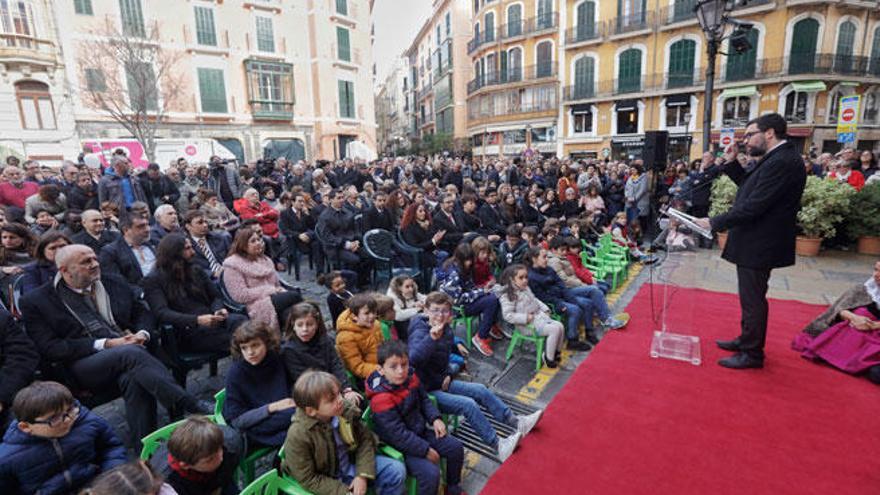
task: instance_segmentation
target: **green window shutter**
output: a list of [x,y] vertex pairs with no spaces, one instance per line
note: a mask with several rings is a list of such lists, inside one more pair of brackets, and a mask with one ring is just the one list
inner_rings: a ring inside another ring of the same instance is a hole
[[681,87],[693,84],[693,80],[696,43],[691,40],[685,39],[673,43],[670,48],[670,55],[668,71],[668,87]]
[[338,81],[339,97],[339,107],[340,117],[352,119],[356,118],[355,115],[355,109],[353,87],[353,82],[340,80]]
[[510,80],[509,75],[508,53],[505,51],[501,51],[500,56],[500,68],[501,82],[506,82]]
[[347,0],[336,0],[336,12],[342,15],[348,15],[348,5]]
[[806,73],[812,72],[815,67],[819,24],[817,20],[809,18],[797,22],[793,29],[792,41],[790,53],[789,72],[793,74]]
[[145,63],[131,63],[126,69],[126,77],[131,109],[136,112],[158,111],[158,83],[152,65]]
[[519,4],[515,4],[508,7],[507,36],[510,37],[518,36],[522,34],[522,6]]
[[853,57],[856,29],[855,24],[849,21],[846,21],[839,26],[838,40],[834,63],[835,70],[840,73],[848,73],[852,71],[854,61]]
[[552,51],[552,43],[548,42],[542,42],[538,44],[536,49],[537,61],[536,73],[537,77],[549,77],[552,73],[553,66]]
[[594,78],[595,62],[593,58],[585,56],[577,60],[575,64],[575,99],[588,98],[594,96]]
[[579,5],[577,11],[577,41],[593,38],[595,31],[595,3],[590,0]]
[[86,82],[87,91],[98,92],[106,91],[106,82],[103,73],[100,69],[90,68],[86,68],[84,71]]
[[216,46],[217,44],[216,36],[213,13],[213,10],[205,7],[195,6],[194,11],[196,26],[197,43],[201,45]]
[[274,36],[272,19],[267,17],[257,17],[256,20],[257,46],[259,51],[268,52],[274,52],[275,50]]
[[485,15],[484,20],[484,33],[486,42],[490,42],[494,40],[495,36],[494,13],[490,12]]
[[337,27],[337,59],[345,61],[351,61],[350,42],[350,34],[348,29],[341,27]]
[[93,15],[93,10],[91,0],[74,0],[74,8],[76,14],[87,15]]
[[636,92],[641,90],[641,50],[633,48],[621,53],[619,59],[618,86],[618,92]]
[[553,22],[553,0],[538,0],[537,19],[537,23],[538,29],[545,29],[551,27]]
[[880,76],[880,29],[875,28],[874,33],[871,50],[870,57],[871,62],[870,67],[871,74],[875,76]]
[[751,29],[747,34],[747,38],[752,47],[751,49],[743,53],[737,53],[730,49],[730,53],[727,58],[726,74],[725,81],[732,81],[745,80],[754,78],[756,69],[756,60],[759,32],[755,29]]
[[144,37],[145,33],[144,20],[140,0],[119,0],[121,18],[122,22],[123,34],[129,36]]
[[219,69],[198,68],[199,88],[202,112],[209,113],[227,113],[227,108],[223,71]]

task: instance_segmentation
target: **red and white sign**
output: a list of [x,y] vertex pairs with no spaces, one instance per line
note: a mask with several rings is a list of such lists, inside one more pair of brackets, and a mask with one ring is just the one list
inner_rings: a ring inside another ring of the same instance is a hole
[[198,151],[196,146],[192,145],[188,145],[185,149],[185,153],[189,156],[195,156]]
[[849,123],[853,121],[855,118],[855,114],[856,116],[855,110],[852,108],[847,108],[843,110],[841,117],[841,121],[845,123]]
[[719,142],[722,149],[726,149],[731,146],[735,143],[735,128],[725,128],[721,130]]

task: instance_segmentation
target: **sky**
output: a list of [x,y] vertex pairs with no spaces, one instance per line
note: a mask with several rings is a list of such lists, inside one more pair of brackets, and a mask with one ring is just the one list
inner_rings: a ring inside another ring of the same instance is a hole
[[408,48],[425,21],[431,14],[432,0],[376,0],[373,12],[375,31],[374,58],[377,69],[377,84],[383,82],[391,67],[391,62],[404,51]]

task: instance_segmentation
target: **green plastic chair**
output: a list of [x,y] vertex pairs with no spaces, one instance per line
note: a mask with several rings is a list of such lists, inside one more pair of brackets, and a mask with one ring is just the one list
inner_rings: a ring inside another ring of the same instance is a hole
[[252,482],[241,491],[239,495],[275,495],[279,494],[298,495],[312,495],[306,490],[298,483],[291,479],[281,476],[276,469],[272,469]]
[[[280,476],[286,481],[298,489],[297,495],[314,495],[307,490],[296,480],[287,474],[281,473]],[[403,454],[390,447],[387,447],[391,450],[385,452],[380,447],[379,452],[403,463]],[[282,446],[277,455],[278,459],[282,464],[286,457],[284,451],[284,447]],[[374,489],[370,488],[367,492],[368,495],[375,495]]]
[[140,459],[144,461],[148,461],[160,447],[162,443],[167,442],[171,435],[185,419],[169,424],[149,434],[141,439],[142,447]]
[[465,345],[468,349],[472,349],[472,340],[474,329],[474,322],[478,316],[472,316],[466,315],[463,307],[459,306],[455,306],[453,309],[453,313],[457,315],[453,318],[452,323],[453,328],[460,323],[463,323],[466,329],[466,337]]
[[394,322],[389,320],[380,320],[381,327],[381,331],[384,341],[388,341],[393,340],[393,334],[391,330],[392,326],[393,326]]
[[509,361],[515,349],[526,341],[531,342],[536,346],[535,370],[538,371],[542,368],[542,357],[546,343],[547,337],[537,334],[535,326],[529,323],[526,327],[532,331],[531,335],[522,334],[519,329],[515,328],[514,329],[510,344],[508,346],[505,357],[505,361]]
[[[250,483],[256,479],[256,462],[260,459],[273,454],[275,450],[271,447],[262,447],[249,452],[243,457],[239,464],[236,476],[240,476],[241,481],[246,484]],[[215,394],[215,405],[214,422],[220,425],[227,425],[222,413],[226,398],[226,391],[225,388]]]

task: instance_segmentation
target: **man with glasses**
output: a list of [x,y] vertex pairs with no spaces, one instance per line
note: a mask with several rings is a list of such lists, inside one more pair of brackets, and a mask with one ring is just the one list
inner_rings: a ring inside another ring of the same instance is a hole
[[454,251],[459,242],[463,239],[465,232],[463,228],[464,222],[455,213],[456,194],[447,193],[442,198],[440,202],[439,207],[434,215],[433,220],[435,232],[445,230],[446,233],[438,245],[439,248],[450,253]]
[[733,340],[716,342],[721,349],[734,352],[733,356],[720,360],[719,365],[733,369],[762,368],[769,310],[766,296],[771,269],[794,265],[797,215],[806,180],[806,173],[802,159],[792,143],[786,140],[787,123],[782,116],[774,113],[761,116],[748,123],[744,140],[748,154],[758,160],[745,170],[737,160],[737,147],[731,145],[725,152],[723,170],[739,187],[733,206],[726,212],[710,218],[699,218],[698,224],[715,232],[728,231],[728,240],[721,257],[736,265],[741,311],[741,335]]
[[195,252],[192,262],[204,270],[207,275],[214,280],[218,280],[223,269],[221,264],[226,257],[231,243],[228,234],[211,231],[203,212],[196,210],[191,210],[184,216],[184,225]]
[[57,382],[36,382],[18,392],[12,405],[13,412],[18,422],[7,430],[0,444],[0,494],[50,494],[75,493],[98,475],[126,462],[126,449],[107,422],[76,401],[68,389]]

